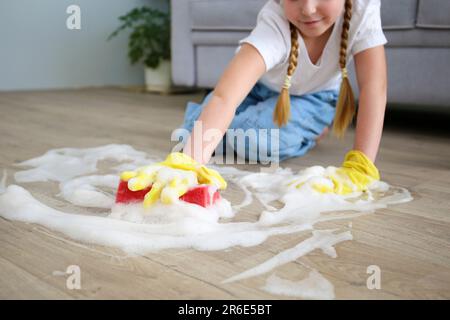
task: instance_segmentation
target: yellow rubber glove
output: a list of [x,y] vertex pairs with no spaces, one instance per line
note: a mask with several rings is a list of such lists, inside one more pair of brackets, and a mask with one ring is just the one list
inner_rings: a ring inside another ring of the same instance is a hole
[[295,178],[287,184],[288,187],[295,186],[295,188],[300,188],[312,178],[316,177],[321,178],[326,178],[326,182],[311,182],[311,187],[318,192],[323,193],[333,193],[342,195],[349,194],[356,191],[366,191],[369,185],[376,180],[380,180],[380,176],[378,170],[372,162],[362,151],[352,150],[347,153],[341,167],[316,168],[321,170],[313,170],[313,167],[309,168],[309,173],[300,178]]
[[216,170],[210,169],[205,166],[200,164],[190,157],[184,153],[176,152],[168,155],[165,161],[161,162],[160,164],[168,167],[196,172],[198,179],[199,184],[211,184],[216,186],[220,189],[226,189],[227,185],[226,181],[222,177]]
[[133,191],[143,190],[151,185],[151,190],[144,196],[144,207],[149,207],[155,203],[159,198],[162,203],[169,204],[174,202],[181,196],[187,192],[189,188],[198,184],[205,184],[214,185],[219,189],[225,189],[227,185],[225,181],[217,171],[205,167],[183,153],[170,153],[164,161],[159,163],[140,168],[136,171],[129,171],[121,173],[121,179],[128,182],[128,188]]
[[327,176],[333,183],[333,189],[329,186],[316,183],[312,186],[316,191],[324,193],[334,192],[334,193],[343,195],[358,191],[366,191],[369,185],[376,180],[380,180],[380,175],[378,170],[374,164],[363,152],[356,150],[351,150],[346,155],[340,168],[337,168],[334,173]]

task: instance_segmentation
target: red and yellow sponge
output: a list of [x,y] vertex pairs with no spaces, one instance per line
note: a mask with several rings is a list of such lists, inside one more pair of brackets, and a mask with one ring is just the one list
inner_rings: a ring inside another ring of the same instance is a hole
[[171,153],[164,161],[159,163],[140,168],[136,171],[128,171],[122,173],[116,196],[116,203],[133,203],[142,201],[145,207],[151,207],[155,202],[159,201],[165,204],[170,204],[180,200],[206,207],[213,204],[221,198],[218,190],[224,190],[227,186],[226,182],[217,171],[205,167],[183,153]]

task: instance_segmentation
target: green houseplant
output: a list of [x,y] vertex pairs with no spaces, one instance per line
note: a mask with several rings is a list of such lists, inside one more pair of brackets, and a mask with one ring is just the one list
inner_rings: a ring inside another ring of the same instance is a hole
[[148,90],[155,91],[168,91],[171,86],[170,43],[170,13],[166,13],[149,7],[134,8],[126,14],[119,17],[121,24],[108,38],[108,41],[125,30],[132,29],[128,41],[128,54],[131,64],[135,64],[139,62],[143,62],[145,69],[146,86]]

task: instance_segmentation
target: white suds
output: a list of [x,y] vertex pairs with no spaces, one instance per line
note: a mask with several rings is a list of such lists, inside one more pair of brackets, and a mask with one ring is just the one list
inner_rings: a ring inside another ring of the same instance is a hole
[[[378,209],[412,200],[410,193],[404,188],[393,187],[381,181],[372,184],[367,192],[350,194],[345,196],[319,193],[311,187],[314,182],[327,183],[326,173],[337,168],[314,166],[294,173],[288,168],[278,168],[272,172],[249,172],[230,167],[209,166],[220,172],[228,182],[243,190],[243,201],[232,206],[227,200],[227,190],[221,193],[222,199],[207,208],[177,200],[169,205],[158,202],[149,210],[143,208],[142,204],[115,204],[115,193],[119,180],[119,173],[161,161],[158,157],[150,156],[127,145],[111,145],[85,149],[67,148],[51,150],[39,157],[22,162],[18,165],[32,167],[15,173],[15,178],[18,183],[36,182],[46,188],[46,181],[58,182],[60,191],[57,195],[66,200],[68,209],[74,205],[83,207],[85,211],[75,210],[77,214],[54,209],[38,201],[23,186],[13,185],[6,186],[6,170],[0,184],[0,216],[8,219],[38,224],[82,243],[117,247],[129,254],[142,254],[169,248],[193,248],[199,250],[226,250],[235,246],[251,247],[262,244],[271,236],[312,231],[312,236],[294,247],[281,252],[259,265],[229,278],[224,282],[231,282],[264,274],[282,265],[295,260],[317,249],[332,257],[337,257],[335,247],[339,242],[353,239],[350,231],[338,233],[334,230],[314,230],[314,225],[319,222],[343,219],[351,219],[374,212]],[[274,276],[269,279],[265,289],[273,293],[286,294],[307,298],[317,297],[327,299],[334,297],[332,285],[317,272],[312,272],[307,279],[292,283]],[[254,199],[265,207],[256,220],[233,222],[240,209],[252,204]],[[99,173],[98,163],[103,160],[109,160],[117,163],[110,165]],[[111,210],[107,216],[101,216],[93,208],[105,208]]]
[[0,194],[4,192],[5,192],[6,188],[7,172],[5,168],[3,171],[3,175],[1,180],[0,183]]
[[266,284],[261,289],[272,294],[303,298],[304,299],[311,299],[330,300],[335,298],[334,290],[334,286],[316,270],[311,270],[307,278],[299,281],[292,281],[281,278],[275,275],[271,275],[266,281]]
[[99,147],[82,149],[70,148],[64,148],[51,150],[42,156],[18,163],[17,166],[30,166],[34,168],[32,169],[16,172],[15,179],[18,182],[27,182],[46,181],[51,180],[61,182],[85,174],[94,173],[97,169],[97,165],[98,161],[107,159],[119,161],[126,161],[141,160],[145,158],[146,153],[134,150],[131,146],[125,145],[118,145],[112,144]]
[[314,230],[312,237],[311,237],[301,242],[294,247],[281,252],[270,259],[262,263],[257,266],[232,277],[224,281],[224,283],[228,283],[260,275],[268,272],[279,266],[295,260],[317,249],[321,249],[326,254],[333,258],[337,257],[334,245],[340,242],[353,239],[351,233],[348,231],[337,234],[332,233],[336,230]]
[[76,178],[60,183],[61,196],[67,201],[76,205],[86,207],[109,208],[113,206],[115,199],[114,195],[98,189],[95,187],[106,187],[116,191],[120,178],[116,175],[107,175],[103,176],[91,175],[93,176],[88,176]]

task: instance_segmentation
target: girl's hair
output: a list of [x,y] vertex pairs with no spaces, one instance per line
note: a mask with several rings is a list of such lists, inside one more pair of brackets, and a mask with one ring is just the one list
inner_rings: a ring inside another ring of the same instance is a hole
[[[339,96],[336,107],[335,118],[333,124],[333,133],[338,137],[342,137],[353,118],[356,108],[353,92],[349,81],[346,66],[346,62],[348,35],[352,13],[352,0],[345,0],[344,18],[341,39],[339,55],[339,63],[342,74],[342,80],[340,88]],[[290,114],[290,103],[289,88],[291,84],[291,78],[298,64],[298,33],[296,27],[290,23],[291,39],[291,48],[289,56],[289,64],[286,77],[274,111],[274,122],[280,127],[284,125],[288,122]]]

